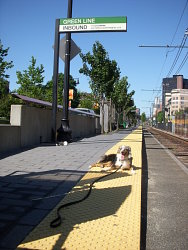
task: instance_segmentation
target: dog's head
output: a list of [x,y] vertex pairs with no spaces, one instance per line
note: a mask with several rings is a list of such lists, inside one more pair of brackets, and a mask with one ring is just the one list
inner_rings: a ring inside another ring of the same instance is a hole
[[117,153],[117,154],[121,154],[122,158],[128,158],[129,155],[131,151],[131,148],[128,146],[123,145],[119,147]]

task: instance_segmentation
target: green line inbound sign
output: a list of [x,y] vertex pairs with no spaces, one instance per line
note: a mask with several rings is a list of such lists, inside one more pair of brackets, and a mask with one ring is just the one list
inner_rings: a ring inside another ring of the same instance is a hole
[[102,32],[113,31],[111,32],[118,31],[127,31],[127,17],[123,16],[119,17],[99,17],[79,18],[64,18],[60,19],[59,31],[60,33],[75,32]]

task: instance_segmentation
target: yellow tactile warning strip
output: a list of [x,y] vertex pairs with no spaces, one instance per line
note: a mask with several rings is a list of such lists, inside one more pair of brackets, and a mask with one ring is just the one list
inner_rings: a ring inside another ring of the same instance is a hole
[[101,172],[99,168],[94,168],[86,174],[76,186],[72,190],[26,238],[16,249],[38,249],[42,250],[46,249],[83,250],[83,249],[90,250],[94,249],[98,250],[103,249],[126,249],[133,250],[140,249],[140,231],[141,209],[141,190],[142,138],[142,128],[140,127],[129,135],[109,150],[105,154],[116,153],[119,145],[127,145],[132,148],[133,162],[135,173],[129,171],[117,172],[95,183],[90,196],[82,202],[63,209],[61,212],[63,219],[61,226],[54,228],[50,228],[50,223],[56,216],[56,209],[62,204],[81,199],[87,193],[89,184],[96,178],[108,173]]

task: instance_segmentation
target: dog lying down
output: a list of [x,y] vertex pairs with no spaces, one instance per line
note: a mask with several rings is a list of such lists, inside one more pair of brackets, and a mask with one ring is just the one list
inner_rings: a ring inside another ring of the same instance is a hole
[[120,168],[120,170],[131,170],[132,173],[134,173],[134,171],[132,165],[132,159],[131,148],[128,146],[123,145],[119,147],[117,153],[115,154],[103,155],[100,160],[96,163],[91,165],[90,168],[97,167],[103,168],[105,171]]

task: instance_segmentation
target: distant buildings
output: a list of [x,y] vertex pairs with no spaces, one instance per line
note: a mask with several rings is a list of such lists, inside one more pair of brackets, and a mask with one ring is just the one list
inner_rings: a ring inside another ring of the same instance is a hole
[[183,110],[188,107],[188,79],[184,79],[183,76],[184,75],[174,75],[173,77],[169,78],[163,78],[162,87],[162,108],[163,112],[165,109],[165,116],[166,118],[170,116],[175,114],[177,110],[178,111]]
[[188,108],[188,89],[173,89],[170,94],[168,99],[167,96],[168,92],[166,95],[166,100],[165,104],[169,110],[168,111],[169,115],[175,115],[176,111],[185,110],[183,109]]
[[169,78],[163,78],[162,87],[162,100],[158,97],[155,98],[153,106],[153,120],[155,121],[158,113],[161,111],[165,111],[165,118],[168,119],[177,112],[181,110],[185,110],[188,106],[188,79],[184,79],[182,75],[174,75],[173,77]]
[[154,101],[153,108],[153,116],[156,117],[159,112],[162,111],[162,105],[161,101],[159,97],[156,97]]

